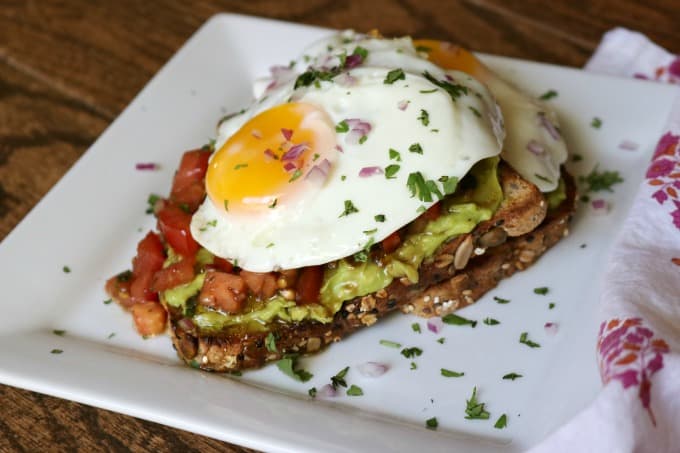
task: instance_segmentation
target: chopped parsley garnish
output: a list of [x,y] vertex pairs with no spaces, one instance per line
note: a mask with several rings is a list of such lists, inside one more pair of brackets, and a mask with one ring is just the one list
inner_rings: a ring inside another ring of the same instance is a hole
[[583,156],[579,154],[573,154],[572,157],[572,161],[574,162],[578,162],[583,160]]
[[477,321],[473,320],[470,320],[452,313],[442,316],[442,321],[447,324],[452,325],[458,325],[460,326],[469,325],[474,328],[477,324]]
[[541,295],[545,295],[549,292],[549,288],[547,287],[536,287],[538,288],[534,288],[533,291],[536,294]]
[[550,309],[554,309],[556,305],[556,304],[551,302],[550,304],[549,302],[548,308]]
[[374,218],[376,222],[384,222],[386,218],[384,214],[377,214],[379,215],[375,215]]
[[146,210],[146,214],[152,214],[154,211],[155,206],[158,201],[162,199],[162,197],[153,193],[148,196],[147,200],[148,206]]
[[445,343],[445,339],[446,338],[442,337],[436,340],[436,341],[441,344],[444,344]]
[[501,323],[497,320],[493,318],[488,317],[483,320],[484,325],[485,324],[490,326],[499,324]]
[[375,234],[377,232],[377,228],[373,228],[375,229],[368,230],[364,230],[363,233],[367,235]]
[[417,119],[425,126],[428,126],[430,122],[429,118],[429,114],[426,110],[422,109],[420,111],[420,115]]
[[435,85],[445,90],[449,95],[453,101],[462,96],[468,94],[468,90],[465,86],[448,82],[449,81],[442,81],[438,80],[427,71],[422,74],[426,79]]
[[609,171],[597,172],[597,165],[586,177],[582,176],[578,179],[588,185],[586,192],[595,192],[605,190],[612,192],[611,187],[615,184],[620,183],[624,181],[621,177],[618,171]]
[[290,377],[298,381],[302,382],[306,382],[310,380],[314,375],[303,369],[296,369],[296,357],[290,356],[292,357],[286,357],[276,362],[278,369],[285,374]]
[[354,50],[352,54],[353,55],[359,55],[362,59],[362,61],[366,59],[368,55],[368,50],[360,46],[357,46]]
[[548,178],[547,177],[540,174],[535,173],[534,176],[540,180],[548,183],[552,183],[552,181]]
[[316,387],[313,387],[308,390],[308,395],[313,398],[315,398],[317,394],[317,390]]
[[238,170],[242,168],[247,168],[248,166],[248,164],[246,163],[240,163],[234,166],[234,170]]
[[495,296],[493,297],[494,301],[495,301],[500,304],[506,304],[511,302],[509,301],[511,300],[502,298]]
[[53,354],[59,354],[63,353],[63,350],[59,349],[52,349],[50,352]]
[[444,191],[444,194],[448,195],[453,194],[456,190],[459,179],[456,177],[442,176],[437,180],[442,183],[442,187]]
[[392,160],[399,161],[397,162],[401,161],[401,156],[399,152],[397,150],[390,148],[389,151],[389,158]]
[[379,343],[380,344],[384,346],[385,346],[397,349],[401,348],[402,345],[400,343],[392,341],[386,340],[380,340]]
[[427,90],[420,90],[419,92],[423,94],[430,94],[435,92],[438,91],[436,88],[435,89]]
[[302,172],[300,169],[296,169],[291,177],[288,182],[292,182],[299,178],[302,174]]
[[417,333],[421,333],[421,329],[420,324],[416,322],[411,325],[412,330]]
[[63,266],[62,270],[63,270],[64,273],[70,273],[71,271],[70,267],[68,266]]
[[338,386],[347,387],[347,383],[346,383],[345,379],[344,379],[349,369],[349,365],[335,375],[331,377],[331,384],[334,389],[337,389]]
[[506,414],[502,414],[499,418],[494,425],[494,428],[501,429],[505,428],[507,425],[507,418]]
[[345,200],[344,203],[344,210],[340,216],[338,217],[342,217],[350,215],[350,214],[359,212],[359,211],[354,205],[351,200]]
[[229,212],[229,206],[228,208],[229,202],[230,201],[225,199],[224,202],[224,207],[225,211]]
[[441,368],[441,375],[445,377],[453,377],[455,378],[464,376],[465,372],[458,372],[450,370],[443,368]]
[[400,169],[400,165],[394,164],[393,164],[386,166],[384,171],[386,179],[394,179],[396,174],[399,170]]
[[405,80],[405,76],[404,71],[400,68],[389,71],[384,80],[384,84],[392,84],[398,80]]
[[54,335],[61,336],[65,336],[63,335],[67,332],[64,330],[60,330],[56,329],[52,331]]
[[362,396],[363,394],[363,390],[359,387],[353,384],[348,389],[345,393],[349,396]]
[[366,135],[364,135],[360,137],[358,141],[359,144],[362,144],[367,140],[368,136]]
[[602,121],[600,118],[596,117],[594,117],[591,122],[590,126],[596,129],[600,129],[602,125]]
[[364,263],[368,261],[368,253],[363,250],[358,252],[353,255],[353,259],[358,262],[362,262]]
[[348,123],[344,120],[337,124],[335,128],[336,132],[341,133],[345,133],[349,131],[349,127]]
[[436,417],[432,417],[432,418],[426,420],[425,423],[425,424],[427,428],[432,430],[436,430],[438,426],[438,421]]
[[410,370],[414,370],[417,369],[417,364],[415,362],[411,362],[410,365]]
[[113,333],[110,333],[107,337],[107,339],[109,339],[113,338],[116,334],[112,332]]
[[313,69],[309,69],[297,77],[294,87],[294,89],[301,87],[306,87],[314,84],[318,87],[319,81],[330,81],[336,74],[337,76],[337,71],[332,72],[328,71],[321,71]]
[[544,100],[548,100],[554,98],[558,96],[558,92],[557,91],[550,89],[552,90],[549,90],[540,96],[539,99]]
[[429,202],[433,201],[432,195],[434,194],[438,199],[442,199],[443,195],[437,186],[436,182],[431,180],[426,181],[420,172],[409,173],[407,181],[407,185],[412,197],[417,195],[418,199],[425,202]]
[[341,181],[345,181],[347,177],[345,176],[347,175],[341,175]]
[[422,154],[423,154],[423,150],[420,144],[418,143],[414,143],[409,147],[409,151],[413,153]]
[[416,46],[415,50],[418,52],[425,52],[427,53],[431,51],[432,49],[429,47],[421,45],[417,46]]
[[526,332],[522,332],[520,336],[519,342],[531,348],[537,348],[541,345],[528,339],[528,333]]
[[278,198],[276,198],[271,202],[272,203],[268,205],[268,208],[272,209],[276,207],[278,200]]
[[419,356],[422,354],[422,349],[416,347],[412,347],[410,348],[406,348],[401,351],[402,355],[407,358],[411,358]]
[[312,161],[314,161],[319,160],[317,159],[321,156],[320,155],[319,153],[314,153]]
[[117,275],[116,278],[118,282],[129,282],[132,277],[132,272],[129,270],[122,272]]
[[465,419],[482,419],[486,420],[490,417],[490,413],[484,409],[485,403],[478,403],[476,395],[476,387],[474,387],[472,394],[469,400],[466,400],[466,407],[465,411],[466,415]]
[[476,108],[472,106],[468,106],[469,109],[479,118],[483,117],[482,116],[480,112]]
[[278,352],[278,350],[276,344],[277,337],[276,336],[273,332],[269,332],[265,340],[265,345],[267,350],[271,352]]
[[514,380],[523,377],[523,375],[513,372],[512,372],[503,376],[502,379],[507,380]]
[[102,302],[106,305],[113,303],[112,302],[114,301],[111,299],[107,299]]

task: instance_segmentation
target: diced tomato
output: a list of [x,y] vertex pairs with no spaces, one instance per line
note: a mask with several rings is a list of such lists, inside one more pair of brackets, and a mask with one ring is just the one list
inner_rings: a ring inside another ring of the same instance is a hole
[[228,261],[224,259],[219,257],[215,257],[213,261],[212,266],[216,269],[224,272],[231,273],[233,270],[234,266]]
[[144,273],[154,272],[162,268],[165,257],[163,246],[160,239],[157,234],[153,232],[149,232],[138,244],[137,249],[137,254],[133,259],[133,275],[137,276]]
[[[133,302],[130,294],[131,286],[131,273],[126,274],[124,273],[113,277],[107,280],[105,287],[107,294],[119,304],[127,309]],[[125,279],[122,275],[126,275]]]
[[185,152],[181,160],[179,168],[176,173],[174,178],[170,197],[172,201],[179,205],[186,205],[191,212],[195,211],[202,201],[205,195],[204,180],[211,151],[199,149]]
[[440,202],[437,202],[428,209],[422,214],[421,214],[420,218],[422,218],[429,221],[434,220],[436,220],[441,214],[442,207]]
[[322,266],[309,266],[301,269],[299,275],[296,286],[297,302],[302,304],[315,303],[319,302],[320,291],[322,284],[324,271]]
[[218,308],[228,313],[237,313],[242,310],[246,299],[246,284],[243,278],[239,276],[223,272],[211,271],[207,273],[199,298],[199,302],[207,307]]
[[258,273],[243,270],[239,273],[252,293],[262,300],[266,300],[273,296],[277,289],[276,276],[272,273]]
[[192,259],[184,258],[182,260],[158,271],[154,275],[152,282],[152,289],[155,291],[164,291],[189,282],[193,280],[194,276],[194,263]]
[[398,248],[401,243],[401,239],[397,231],[393,233],[386,237],[382,242],[382,247],[385,253],[390,253],[394,251]]
[[148,302],[144,303],[137,303],[131,306],[131,310],[136,329],[140,335],[145,336],[157,335],[163,333],[165,329],[167,318],[167,312],[160,303],[154,302]]
[[193,258],[199,248],[198,244],[191,235],[190,229],[191,215],[176,206],[168,205],[159,211],[157,215],[158,221],[158,227],[165,239],[173,249],[176,252],[187,258]]
[[130,292],[133,303],[140,303],[158,300],[158,294],[151,288],[153,280],[154,272],[145,272],[134,277],[131,283]]

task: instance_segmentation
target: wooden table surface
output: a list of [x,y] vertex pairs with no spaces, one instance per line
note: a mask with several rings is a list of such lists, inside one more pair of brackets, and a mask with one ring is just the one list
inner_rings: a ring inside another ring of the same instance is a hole
[[[385,36],[406,34],[448,40],[482,52],[572,66],[582,66],[594,50],[604,32],[618,25],[638,29],[669,50],[680,53],[680,2],[673,0],[634,1],[630,0],[554,1],[463,0],[459,1],[415,0],[342,1],[338,0],[279,1],[275,0],[174,2],[167,0],[133,1],[44,0],[40,1],[3,0],[0,4],[0,239],[5,237],[97,138],[157,71],[204,21],[217,12],[234,12],[336,28],[379,29]],[[20,389],[0,385],[0,451],[215,451],[242,452],[250,450],[165,426]]]

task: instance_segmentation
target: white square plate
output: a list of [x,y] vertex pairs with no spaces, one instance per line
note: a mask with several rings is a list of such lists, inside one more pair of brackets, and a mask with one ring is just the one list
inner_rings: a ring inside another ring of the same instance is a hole
[[[315,376],[305,385],[288,378],[272,366],[234,378],[200,372],[181,365],[167,338],[143,340],[133,332],[130,317],[114,304],[104,305],[104,279],[128,267],[137,242],[155,221],[144,213],[148,193],[167,193],[182,151],[202,145],[212,138],[217,118],[248,104],[252,79],[265,73],[271,64],[288,62],[309,42],[330,31],[311,27],[233,15],[219,15],[209,20],[165,66],[72,169],[0,245],[4,295],[0,323],[0,382],[125,413],[258,449],[296,451],[454,451],[520,451],[534,445],[592,401],[600,386],[594,355],[597,328],[598,278],[612,240],[628,209],[671,104],[672,88],[650,83],[597,76],[576,70],[496,57],[482,57],[495,70],[535,96],[553,88],[560,94],[550,102],[557,108],[571,151],[585,156],[583,161],[572,165],[573,173],[584,174],[598,162],[601,169],[618,169],[626,181],[606,196],[614,208],[608,215],[595,216],[582,207],[572,223],[572,234],[547,253],[536,266],[511,278],[460,315],[480,321],[488,316],[501,320],[498,326],[446,327],[438,336],[428,331],[424,320],[398,314],[333,346],[321,354],[301,361]],[[346,380],[363,388],[365,396],[310,400],[307,389],[321,386],[348,364],[351,368]],[[485,421],[464,419],[465,402],[475,385],[492,418]],[[381,338],[423,348],[414,371],[397,350],[379,345]],[[391,369],[381,378],[363,378],[356,370],[356,365],[369,360],[386,362]],[[135,171],[135,162],[160,162],[161,172]],[[531,349],[517,342],[523,330],[543,347]],[[638,151],[624,151],[617,147],[624,138],[640,144]],[[544,333],[544,322],[558,322],[560,331],[553,337]],[[442,378],[440,368],[466,372],[462,378]],[[498,431],[492,424],[504,412],[508,417],[508,428]],[[439,430],[426,430],[425,419],[438,417]],[[549,286],[548,296],[534,295],[533,287]],[[500,379],[509,371],[524,375],[516,381]],[[600,130],[589,126],[595,115],[604,121]],[[511,299],[510,304],[498,305],[491,296]],[[411,331],[413,321],[421,323],[421,334]],[[67,330],[64,336],[53,335],[53,329]],[[62,354],[49,353],[56,347]]]

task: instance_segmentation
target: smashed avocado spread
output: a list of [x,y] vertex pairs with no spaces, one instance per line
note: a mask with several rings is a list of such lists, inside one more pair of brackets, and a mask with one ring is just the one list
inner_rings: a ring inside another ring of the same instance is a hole
[[[174,307],[183,309],[185,316],[190,316],[197,327],[203,332],[214,332],[226,330],[264,331],[268,323],[277,320],[293,322],[309,319],[324,323],[329,323],[344,301],[378,291],[387,286],[396,278],[407,277],[413,284],[418,282],[418,268],[423,261],[432,256],[442,243],[454,237],[472,231],[478,223],[490,219],[502,201],[503,195],[497,175],[498,157],[483,160],[475,164],[459,185],[458,191],[442,200],[442,214],[437,218],[428,222],[421,232],[407,234],[398,248],[383,257],[381,265],[369,259],[364,262],[352,259],[341,259],[333,266],[326,269],[320,295],[320,303],[297,306],[294,302],[277,295],[265,301],[258,301],[253,298],[249,299],[243,312],[238,314],[228,314],[208,309],[194,302],[202,286],[206,274],[200,273],[190,282],[162,292],[161,297],[164,302]],[[214,257],[202,248],[197,257],[198,264],[210,264]],[[177,259],[171,252],[165,264],[170,264]]]

